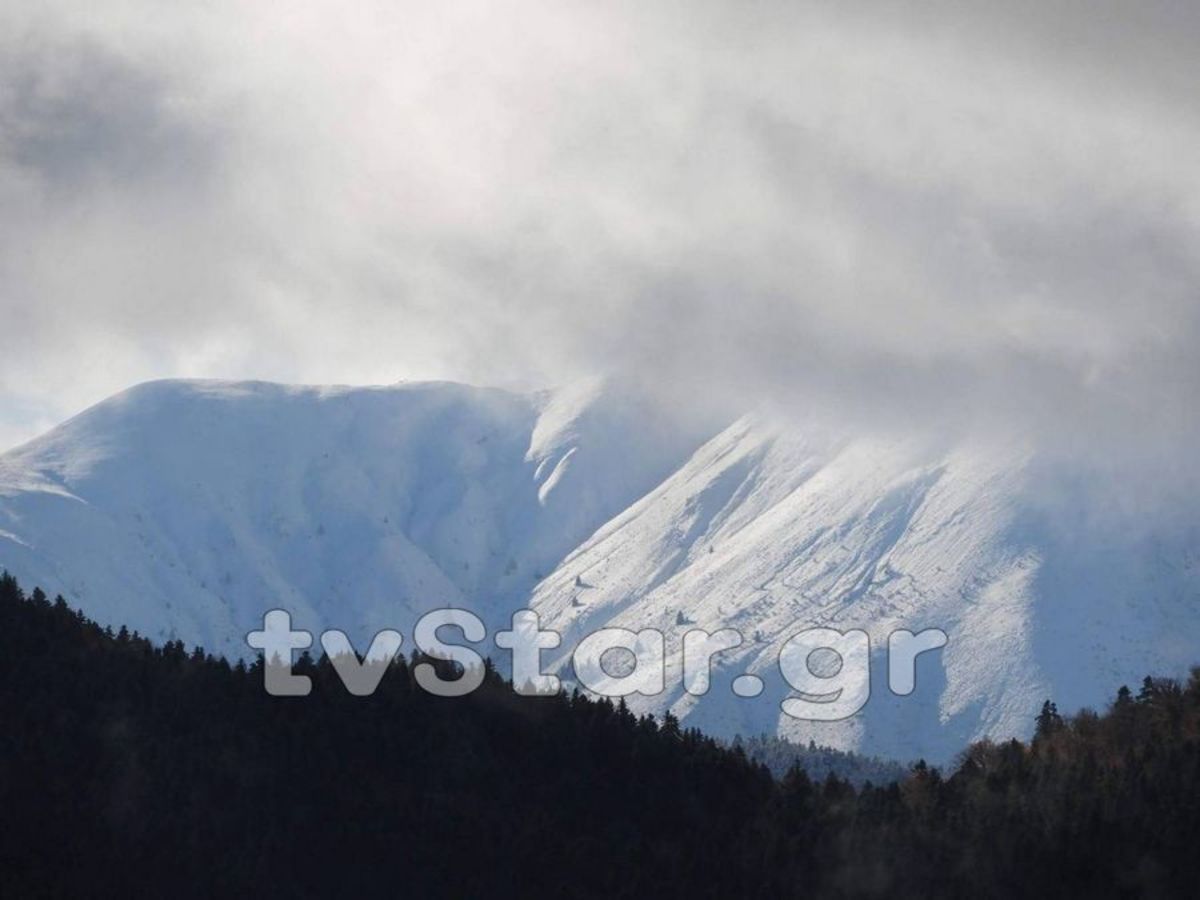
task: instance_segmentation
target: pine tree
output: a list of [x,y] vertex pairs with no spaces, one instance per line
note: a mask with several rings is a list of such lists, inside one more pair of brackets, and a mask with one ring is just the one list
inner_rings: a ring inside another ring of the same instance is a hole
[[1045,740],[1061,730],[1063,723],[1062,718],[1058,711],[1056,704],[1046,699],[1036,721],[1035,740]]

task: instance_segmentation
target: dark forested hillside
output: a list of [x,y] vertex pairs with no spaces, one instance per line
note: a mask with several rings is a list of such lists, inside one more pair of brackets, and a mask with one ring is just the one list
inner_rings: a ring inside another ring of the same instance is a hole
[[8,576],[0,581],[0,780],[0,892],[5,896],[347,896],[363,890],[375,896],[477,897],[530,896],[676,897],[875,896],[1194,896],[1200,879],[1200,673],[1186,684],[1149,679],[1135,695],[1124,689],[1108,712],[1063,718],[1047,704],[1032,743],[975,744],[949,777],[919,764],[899,783],[857,788],[835,776],[815,783],[798,766],[776,781],[764,767],[668,720],[637,719],[619,706],[570,696],[519,697],[494,673],[467,699],[436,698],[414,687],[410,662],[395,662],[372,698],[348,696],[328,662],[302,664],[315,683],[308,698],[272,698],[263,691],[261,664],[236,667],[174,643],[159,648],[123,631],[114,634],[37,591],[28,600]]

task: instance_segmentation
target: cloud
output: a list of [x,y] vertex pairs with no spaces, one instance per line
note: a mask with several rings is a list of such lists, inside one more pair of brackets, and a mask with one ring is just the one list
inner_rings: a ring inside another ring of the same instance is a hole
[[190,375],[354,382],[430,376],[529,386],[607,370],[637,375],[680,402],[760,403],[883,426],[1017,430],[1070,449],[1183,459],[1198,430],[1200,315],[1200,105],[1194,102],[1200,15],[1186,3],[996,4],[566,3],[311,3],[285,9],[252,3],[58,5],[0,15],[0,438],[26,432],[143,377]]

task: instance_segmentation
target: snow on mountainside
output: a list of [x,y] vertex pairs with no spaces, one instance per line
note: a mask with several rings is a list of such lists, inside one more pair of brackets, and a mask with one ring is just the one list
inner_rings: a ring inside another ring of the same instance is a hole
[[579,392],[576,408],[560,397],[532,397],[450,384],[419,384],[367,389],[289,387],[260,383],[160,382],[142,385],[101,404],[46,435],[0,458],[0,563],[26,581],[63,594],[102,620],[124,622],[156,638],[182,637],[229,653],[245,653],[243,636],[270,606],[285,606],[304,627],[338,626],[357,636],[407,623],[413,615],[445,604],[473,608],[489,622],[506,621],[510,608],[524,604],[532,585],[600,523],[648,490],[688,456],[697,439],[644,422],[640,408],[622,414],[597,384]]
[[[530,604],[565,640],[545,657],[569,677],[566,655],[583,634],[609,624],[664,631],[674,678],[663,697],[637,698],[633,706],[678,716],[717,734],[769,732],[887,755],[945,760],[973,737],[1027,734],[1040,701],[1052,695],[1065,707],[1101,702],[1116,684],[1200,661],[1200,581],[1194,529],[1118,529],[1097,524],[1089,490],[1058,490],[1066,479],[1027,448],[848,438],[747,417],[722,430],[697,433],[626,391],[596,381],[531,396],[445,383],[368,389],[287,387],[261,383],[159,382],[131,389],[0,458],[0,567],[64,596],[99,619],[237,654],[267,608],[283,605],[305,628],[340,627],[359,640],[381,627],[410,632],[416,614],[446,604],[474,609],[494,631],[516,609]],[[807,723],[781,716],[778,651],[790,634],[812,626],[865,629],[872,637],[872,697],[863,714],[839,723]],[[677,679],[679,642],[685,630],[739,629],[747,643],[722,655],[708,695],[684,695]],[[903,699],[888,692],[884,649],[890,630],[945,629],[949,645],[920,659],[916,693]],[[755,700],[735,698],[729,682],[746,671],[763,677],[766,690]]]

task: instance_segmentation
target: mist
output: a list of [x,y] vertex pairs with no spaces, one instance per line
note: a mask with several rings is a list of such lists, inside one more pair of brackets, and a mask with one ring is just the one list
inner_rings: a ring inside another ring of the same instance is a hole
[[1168,494],[1197,480],[1200,313],[1199,13],[1188,3],[919,4],[691,3],[306,3],[303,9],[245,3],[7,3],[0,7],[0,445],[11,446],[137,380],[182,376],[352,383],[441,378],[526,389],[603,373],[633,380],[677,406],[733,411],[758,406],[845,426],[1022,439],[1111,472],[1139,471],[1139,495]]

